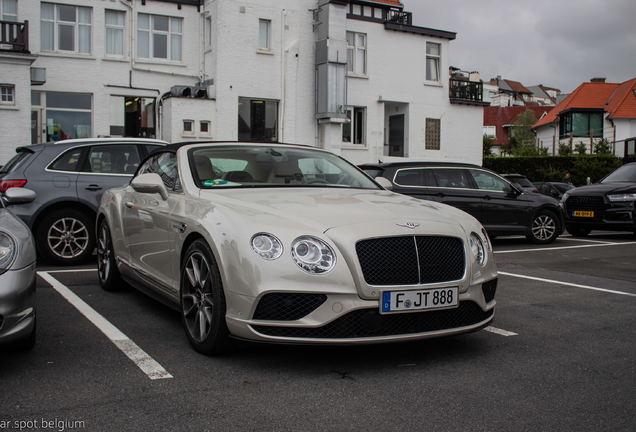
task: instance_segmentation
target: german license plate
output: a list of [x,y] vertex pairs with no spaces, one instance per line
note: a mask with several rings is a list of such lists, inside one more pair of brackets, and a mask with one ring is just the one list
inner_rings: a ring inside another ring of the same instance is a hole
[[458,287],[450,287],[448,288],[442,288],[422,290],[394,291],[386,291],[381,293],[381,313],[402,312],[432,309],[451,308],[458,306]]
[[592,211],[573,211],[573,216],[576,217],[594,217],[594,212]]

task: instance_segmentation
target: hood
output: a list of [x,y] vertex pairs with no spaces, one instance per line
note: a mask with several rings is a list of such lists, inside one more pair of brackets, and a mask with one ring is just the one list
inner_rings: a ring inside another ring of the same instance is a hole
[[609,182],[583,186],[572,189],[568,192],[570,196],[602,196],[611,193],[631,193],[636,192],[636,183],[626,182]]
[[414,198],[387,191],[331,188],[307,188],[287,189],[265,188],[263,189],[231,189],[210,191],[202,190],[199,197],[209,200],[215,204],[232,210],[238,214],[256,217],[272,216],[294,224],[299,223],[313,228],[323,233],[333,228],[356,224],[399,219],[405,221],[422,220],[447,224],[460,225],[460,220],[473,217],[453,207],[438,203]]

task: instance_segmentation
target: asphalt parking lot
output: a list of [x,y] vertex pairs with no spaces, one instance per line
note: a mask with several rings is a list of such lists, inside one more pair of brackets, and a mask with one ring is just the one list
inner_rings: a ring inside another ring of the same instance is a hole
[[632,234],[594,232],[584,240],[562,235],[555,243],[543,246],[527,244],[523,238],[499,238],[493,241],[500,279],[496,298],[498,302],[495,323],[484,331],[460,336],[414,343],[352,347],[325,347],[248,345],[224,357],[204,357],[191,350],[177,313],[134,290],[112,293],[101,291],[93,264],[74,269],[56,268],[40,264],[38,286],[38,335],[34,351],[23,352],[8,348],[0,350],[0,430],[76,430],[99,431],[127,430],[258,431],[382,431],[405,430],[446,431],[632,431],[636,424],[636,314],[636,239]]

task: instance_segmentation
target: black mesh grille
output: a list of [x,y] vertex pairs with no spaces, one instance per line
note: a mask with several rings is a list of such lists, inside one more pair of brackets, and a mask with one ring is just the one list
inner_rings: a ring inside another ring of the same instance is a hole
[[286,293],[274,293],[264,295],[259,302],[254,314],[253,319],[264,320],[272,320],[291,321],[301,319],[312,312],[324,303],[327,299],[326,294],[308,294]]
[[463,277],[465,270],[465,255],[462,241],[458,238],[433,236],[405,236],[363,240],[356,243],[356,250],[365,281],[370,285],[411,285],[459,280]]
[[482,289],[485,300],[487,303],[493,300],[495,296],[498,280],[497,278],[493,279],[493,280],[486,282],[482,284]]
[[412,334],[437,331],[465,327],[484,322],[493,316],[495,310],[483,311],[475,302],[469,301],[460,302],[458,308],[435,311],[381,315],[377,308],[352,311],[336,320],[318,328],[277,327],[265,326],[252,326],[255,331],[265,335],[280,337],[326,339],[360,338]]
[[570,196],[566,202],[566,206],[568,211],[579,210],[591,210],[604,207],[604,198],[600,196]]

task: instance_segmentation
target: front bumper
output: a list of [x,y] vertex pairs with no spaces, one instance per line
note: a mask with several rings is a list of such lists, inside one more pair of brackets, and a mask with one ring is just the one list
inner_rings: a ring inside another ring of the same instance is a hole
[[33,330],[35,323],[36,277],[36,262],[22,269],[8,271],[0,276],[0,345],[20,341],[27,338]]
[[573,212],[580,209],[574,207],[566,206],[566,226],[583,229],[618,231],[636,231],[636,212],[633,203],[627,205],[623,203],[619,204],[614,203],[599,207],[593,207],[582,209],[581,210],[594,212],[594,217],[574,217]]
[[[379,300],[364,300],[353,294],[329,294],[322,304],[303,318],[291,321],[256,320],[252,319],[244,320],[227,316],[227,323],[231,333],[236,337],[254,341],[274,343],[311,344],[364,344],[416,340],[465,333],[478,330],[488,325],[494,320],[495,296],[497,278],[474,286],[459,295],[459,304],[457,308],[405,313],[380,314]],[[228,303],[247,302],[247,298],[235,298]]]

